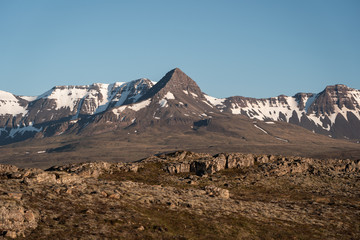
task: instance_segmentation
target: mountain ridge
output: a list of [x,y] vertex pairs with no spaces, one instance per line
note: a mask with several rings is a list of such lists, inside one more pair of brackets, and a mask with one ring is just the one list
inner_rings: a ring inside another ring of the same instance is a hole
[[78,132],[89,126],[100,123],[104,125],[98,128],[106,131],[106,125],[112,125],[109,129],[123,128],[136,125],[145,127],[156,124],[185,125],[194,127],[208,125],[212,118],[225,114],[236,115],[243,115],[251,119],[263,121],[282,121],[298,125],[311,131],[336,138],[360,139],[360,91],[341,84],[326,87],[321,93],[298,93],[293,96],[280,95],[276,97],[260,99],[236,96],[220,99],[209,96],[202,92],[199,86],[179,68],[175,68],[167,73],[159,82],[155,83],[145,78],[138,79],[128,82],[119,82],[111,84],[94,83],[90,85],[68,86],[56,86],[35,98],[17,96],[4,91],[0,91],[0,140],[1,144],[18,141],[43,133],[43,136],[59,135],[68,132]]

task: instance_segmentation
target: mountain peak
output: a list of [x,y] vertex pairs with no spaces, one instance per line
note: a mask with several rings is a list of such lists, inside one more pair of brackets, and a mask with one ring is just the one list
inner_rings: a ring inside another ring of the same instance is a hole
[[335,85],[330,85],[325,88],[321,93],[319,93],[315,102],[310,108],[310,112],[315,112],[323,114],[327,114],[330,115],[339,111],[344,107],[351,110],[355,110],[359,105],[358,100],[359,102],[359,91],[354,89],[350,88],[343,84],[337,84]]
[[336,85],[332,85],[326,86],[325,91],[339,91],[346,90],[350,90],[352,89],[343,84],[334,84]]
[[152,97],[157,94],[161,92],[165,94],[170,91],[173,93],[181,91],[190,91],[199,96],[203,94],[202,93],[195,81],[194,81],[180,69],[179,68],[175,68],[165,74],[165,76],[150,89],[147,94],[146,94],[139,99],[139,101],[143,101],[144,100]]
[[193,80],[180,69],[179,68],[175,68],[170,71],[161,79],[159,83],[163,81],[164,83],[168,83],[170,81],[174,83],[172,84],[190,84],[188,83],[194,84],[194,83],[196,84]]
[[179,67],[178,69],[177,67],[173,69],[169,72],[173,72],[171,71],[176,72],[174,71],[178,72],[182,72],[183,74],[183,72]]

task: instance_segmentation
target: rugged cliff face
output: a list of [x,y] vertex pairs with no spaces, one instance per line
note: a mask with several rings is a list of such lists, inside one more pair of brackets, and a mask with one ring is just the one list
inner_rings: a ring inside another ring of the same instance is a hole
[[[204,94],[196,83],[180,69],[176,68],[170,71],[156,84],[147,79],[140,79],[125,83],[103,84],[96,84],[85,86],[66,86],[56,87],[37,97],[23,97],[0,91],[0,143],[4,144],[22,140],[33,137],[53,136],[66,133],[78,133],[85,130],[97,133],[136,125],[143,128],[157,124],[166,125],[181,129],[185,126],[204,126],[218,116],[223,117],[227,114],[243,115],[255,120],[268,121],[282,121],[302,126],[316,133],[320,133],[335,138],[360,139],[360,91],[341,85],[329,86],[322,92],[318,94],[308,93],[299,93],[291,97],[282,95],[277,97],[265,99],[246,98],[237,96],[222,99],[218,99]],[[103,126],[107,123],[107,127]]]
[[299,125],[304,127],[314,132],[331,136],[329,137],[352,139],[360,139],[360,91],[355,89],[349,88],[344,85],[336,85],[334,86],[327,86],[325,90],[318,94],[308,93],[299,93],[292,97],[282,95],[274,98],[263,99],[259,99],[240,97],[231,97],[223,100],[218,107],[226,112],[245,115],[253,119],[261,120],[282,121]]

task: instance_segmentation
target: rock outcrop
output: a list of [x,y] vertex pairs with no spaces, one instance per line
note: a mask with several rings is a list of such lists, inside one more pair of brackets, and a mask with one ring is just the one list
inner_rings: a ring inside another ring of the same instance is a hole
[[[309,158],[233,153],[221,153],[214,155],[181,151],[154,156],[131,163],[118,163],[96,162],[55,166],[46,170],[36,169],[23,169],[9,165],[0,165],[0,239],[19,238],[33,239],[46,238],[119,238],[128,239],[151,238],[235,238],[286,238],[299,238],[334,239],[341,234],[344,239],[358,239],[360,235],[359,223],[360,207],[358,199],[360,192],[360,161],[331,159],[322,160]],[[306,226],[306,231],[299,230],[299,226]]]

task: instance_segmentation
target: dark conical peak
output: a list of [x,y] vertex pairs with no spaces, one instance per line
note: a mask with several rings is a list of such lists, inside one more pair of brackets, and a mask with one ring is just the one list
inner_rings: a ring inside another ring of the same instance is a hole
[[174,72],[175,74],[175,72],[179,73],[183,73],[183,71],[179,68],[175,68],[170,71],[168,72]]
[[202,93],[195,81],[194,81],[180,69],[179,68],[175,68],[165,74],[165,76],[157,83],[143,96],[138,100],[141,101],[152,97],[156,94],[162,91],[165,93],[169,91],[173,93],[180,91],[186,90],[186,91],[190,90],[194,93],[198,95]]
[[172,84],[194,84],[194,83],[196,84],[193,80],[180,69],[179,68],[175,68],[168,72],[159,82],[165,84],[169,82],[170,81],[174,83]]

